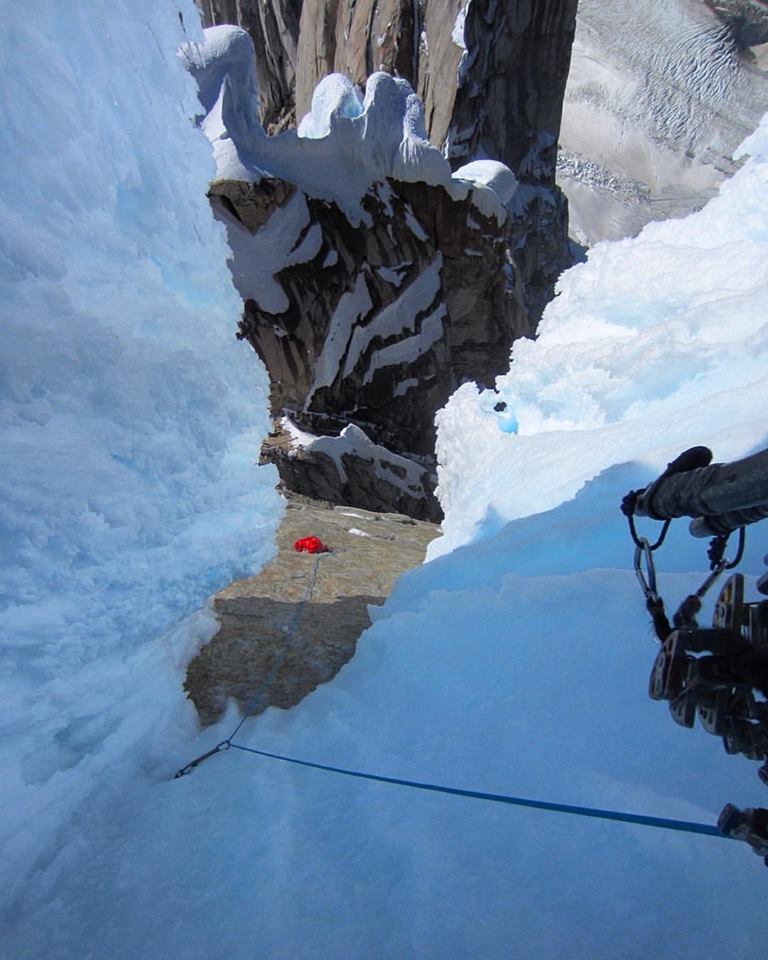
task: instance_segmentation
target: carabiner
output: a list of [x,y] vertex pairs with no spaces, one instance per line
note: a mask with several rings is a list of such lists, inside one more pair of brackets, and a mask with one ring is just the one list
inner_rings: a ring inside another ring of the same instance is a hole
[[[659,602],[659,596],[657,590],[656,572],[653,560],[653,549],[647,538],[639,538],[634,555],[634,566],[635,572],[647,601],[655,604]],[[645,572],[643,568],[643,558],[645,562]]]

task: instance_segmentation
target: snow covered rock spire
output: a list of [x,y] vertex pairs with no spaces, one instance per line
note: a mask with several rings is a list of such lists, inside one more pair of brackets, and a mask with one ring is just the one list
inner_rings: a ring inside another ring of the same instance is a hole
[[453,169],[478,159],[494,159],[507,165],[526,189],[519,196],[512,229],[521,293],[535,322],[552,293],[556,277],[571,261],[565,200],[555,185],[555,164],[563,98],[575,26],[577,0],[430,0],[429,4],[402,0],[357,0],[353,3],[328,3],[324,0],[280,0],[268,5],[252,0],[238,0],[236,11],[229,0],[208,0],[202,5],[207,24],[235,22],[249,28],[263,62],[258,67],[267,83],[266,57],[270,58],[279,79],[265,96],[264,119],[306,115],[318,84],[327,74],[342,73],[362,89],[373,74],[382,71],[407,80],[423,104],[427,137],[448,159]]
[[253,102],[255,79],[247,79],[242,97],[236,91],[242,64],[232,54],[246,49],[249,37],[237,27],[219,27],[188,58],[204,91],[202,103],[212,105],[201,123],[214,144],[218,171],[209,191],[216,213],[227,225],[235,282],[246,304],[240,331],[264,360],[270,372],[272,413],[299,428],[281,432],[267,445],[266,455],[278,462],[284,482],[300,492],[375,510],[394,510],[430,520],[440,516],[434,496],[434,413],[465,378],[489,384],[505,368],[513,338],[531,331],[510,252],[509,230],[517,210],[518,183],[502,163],[486,161],[466,166],[452,175],[448,161],[426,138],[422,105],[407,81],[379,71],[369,77],[362,97],[350,79],[333,73],[317,86],[310,111],[295,132],[255,136],[236,109],[232,131],[223,126],[226,103]]

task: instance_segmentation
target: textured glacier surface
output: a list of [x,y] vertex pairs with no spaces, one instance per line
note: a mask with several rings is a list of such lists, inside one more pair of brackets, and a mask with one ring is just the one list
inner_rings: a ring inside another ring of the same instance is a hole
[[589,245],[601,240],[636,235],[646,222],[686,214],[700,207],[715,194],[718,184],[735,170],[731,157],[736,147],[755,126],[768,106],[768,78],[758,59],[738,50],[726,25],[700,0],[649,0],[641,5],[628,0],[581,0],[561,128],[558,180],[568,196],[572,237]]

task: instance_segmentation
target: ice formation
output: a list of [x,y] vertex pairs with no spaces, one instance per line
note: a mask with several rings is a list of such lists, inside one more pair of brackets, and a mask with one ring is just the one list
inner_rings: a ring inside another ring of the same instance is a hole
[[310,112],[304,116],[298,127],[298,137],[318,139],[330,135],[339,117],[353,119],[363,114],[364,108],[355,86],[349,78],[340,74],[330,74],[320,81],[313,94]]
[[[3,638],[1,768],[5,896],[34,874],[71,827],[70,817],[121,755],[130,768],[134,750],[161,716],[146,702],[171,694],[173,723],[195,724],[175,691],[184,655],[165,635],[238,572],[256,568],[271,554],[273,517],[279,511],[273,471],[255,466],[266,425],[264,371],[234,335],[241,307],[226,270],[227,248],[204,195],[211,170],[210,145],[189,123],[197,108],[194,86],[176,59],[183,26],[169,4],[119,3],[95,17],[91,5],[46,3],[13,12],[3,34],[0,72],[4,112],[0,196],[0,298],[4,341],[0,361],[0,474]],[[194,6],[184,3],[185,23],[196,23]]]
[[[627,460],[647,457],[658,466],[663,451],[685,444],[703,404],[712,413],[706,429],[722,458],[731,458],[763,438],[759,398],[765,389],[768,271],[766,122],[744,145],[738,155],[752,158],[703,210],[689,218],[648,225],[637,239],[597,245],[590,253],[588,262],[567,272],[539,327],[537,341],[517,340],[510,372],[497,380],[497,391],[478,396],[473,385],[464,385],[440,415],[441,500],[447,509],[446,539],[433,544],[433,551],[444,551],[468,539],[489,509],[508,519],[552,507],[622,455]],[[556,486],[488,483],[482,496],[469,466],[481,460],[505,459],[510,476],[515,476],[521,464],[547,457],[559,459],[563,467]],[[595,438],[590,444],[565,443],[573,432]],[[456,440],[452,425],[472,422],[474,428]],[[638,437],[647,435],[653,444],[641,454]],[[503,413],[492,410],[502,401]]]
[[516,177],[506,165],[498,161],[486,160],[477,160],[461,167],[453,173],[454,184],[467,183],[474,187],[472,201],[486,217],[496,216],[500,223],[516,195],[519,185]]
[[203,108],[202,129],[213,145],[217,177],[223,179],[260,180],[261,172],[251,158],[266,136],[259,122],[259,89],[254,63],[253,43],[245,31],[227,26],[216,26],[206,30],[204,42],[186,40],[180,48],[179,56],[197,83],[199,101]]
[[[297,131],[287,131],[274,137],[254,135],[253,128],[258,125],[258,103],[251,37],[238,27],[219,27],[206,29],[204,40],[185,46],[185,60],[203,89],[203,106],[209,114],[204,124],[216,147],[217,178],[255,179],[264,171],[294,183],[311,195],[336,201],[356,222],[365,217],[359,202],[372,184],[391,176],[408,181],[419,180],[448,185],[451,179],[450,167],[440,151],[430,145],[425,132],[421,104],[406,81],[381,72],[369,76],[362,101],[349,79],[336,73],[325,78],[316,88],[310,113],[302,119]],[[224,133],[216,121],[209,118],[211,112],[220,114],[226,128],[229,115],[236,121]],[[244,70],[250,73],[245,94],[236,93]],[[249,177],[237,177],[238,163],[250,169]]]

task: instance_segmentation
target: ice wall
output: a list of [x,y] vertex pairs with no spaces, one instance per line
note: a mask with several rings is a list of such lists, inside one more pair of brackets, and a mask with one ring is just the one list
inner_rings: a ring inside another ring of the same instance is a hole
[[34,868],[102,772],[130,762],[130,747],[165,714],[185,718],[179,672],[185,653],[158,639],[238,572],[260,565],[270,553],[277,503],[272,469],[254,466],[265,429],[265,374],[248,347],[234,339],[241,303],[230,282],[223,229],[212,217],[205,193],[213,168],[209,143],[191,122],[198,109],[195,86],[176,54],[187,32],[199,36],[199,19],[192,3],[121,0],[106,7],[43,0],[38,4],[7,7],[0,47],[1,130],[0,176],[0,311],[3,333],[0,360],[0,607],[3,619],[1,751],[3,882],[6,894]]

